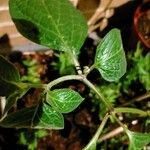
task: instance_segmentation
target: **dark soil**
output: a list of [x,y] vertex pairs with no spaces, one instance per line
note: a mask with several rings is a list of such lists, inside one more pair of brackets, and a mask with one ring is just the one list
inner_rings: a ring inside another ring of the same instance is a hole
[[[37,150],[80,150],[86,145],[97,129],[100,122],[98,116],[98,112],[94,111],[93,113],[92,108],[92,103],[90,99],[88,99],[88,92],[89,94],[88,88],[85,87],[83,83],[77,82],[70,82],[63,84],[60,86],[68,87],[73,89],[79,92],[84,98],[85,96],[85,101],[73,112],[69,114],[65,115],[65,128],[62,130],[57,131],[53,130],[48,131],[48,135],[40,140],[39,139]],[[52,60],[53,61],[57,61],[53,53],[46,54],[44,53],[34,53],[22,55],[23,54],[19,52],[15,52],[10,55],[9,58],[16,66],[19,70],[20,74],[23,75],[27,74],[27,69],[22,62],[22,60],[27,60],[25,59],[32,60],[37,60],[38,64],[37,63],[38,68],[37,71],[40,75],[40,78],[43,83],[47,83],[52,80],[53,80],[59,76],[58,70],[54,70],[51,65]],[[21,130],[14,129],[10,129],[0,128],[0,142],[1,142],[0,146],[0,150],[9,149],[18,149],[20,150],[27,149],[27,147],[19,144],[19,139],[18,134]],[[25,106],[25,107],[29,107],[37,103],[37,99],[38,95],[42,92],[39,90],[32,89],[26,94],[27,95],[17,102],[19,103],[18,104],[17,109],[19,109]],[[15,111],[16,107],[12,110]]]
[[[100,123],[99,114],[99,107],[94,106],[94,104],[89,96],[89,88],[84,85],[83,83],[79,82],[72,81],[70,82],[66,82],[60,86],[64,87],[68,87],[79,92],[85,99],[83,103],[74,111],[64,116],[65,118],[65,128],[62,130],[52,130],[48,131],[48,135],[38,140],[38,145],[36,150],[81,150],[89,141],[96,131]],[[58,62],[57,58],[52,52],[46,53],[37,53],[23,54],[19,52],[15,52],[8,57],[16,66],[19,70],[22,76],[27,74],[27,69],[24,65],[22,61],[27,59],[30,60],[37,60],[37,72],[40,76],[40,82],[47,83],[55,79],[60,76],[59,70],[53,68],[52,61]],[[7,150],[11,149],[20,150],[27,150],[27,146],[21,145],[19,142],[19,138],[18,134],[23,130],[14,129],[10,129],[0,128],[0,150]],[[92,43],[93,42],[91,39],[87,39],[86,44],[82,50],[80,58],[82,61],[81,66],[88,65],[93,63],[94,51],[95,48]],[[18,101],[18,104],[17,108],[28,107],[36,104],[38,95],[42,92],[39,90],[31,89],[22,99]],[[140,89],[141,85],[134,84],[131,93],[135,92],[129,99],[136,96],[136,93],[144,93]],[[100,82],[98,73],[94,71],[88,78],[93,82],[96,83]],[[112,124],[107,126],[108,132],[119,126]],[[123,144],[126,147],[128,143],[124,141],[120,142],[120,148]],[[28,132],[27,128],[24,132]],[[116,147],[112,148],[109,149],[116,149]],[[111,143],[107,145],[110,147]],[[85,55],[87,59],[85,61]],[[117,145],[116,143],[112,146]],[[14,107],[13,111],[16,109]]]

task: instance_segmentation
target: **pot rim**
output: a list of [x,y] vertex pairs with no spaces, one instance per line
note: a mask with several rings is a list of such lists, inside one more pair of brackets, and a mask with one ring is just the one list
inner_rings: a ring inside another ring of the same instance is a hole
[[138,37],[141,41],[146,47],[150,48],[150,43],[148,43],[142,35],[143,34],[140,34],[138,27],[138,19],[143,15],[149,10],[150,10],[150,7],[148,8],[144,11],[142,9],[144,5],[148,5],[146,4],[149,3],[150,5],[150,1],[145,3],[141,4],[143,5],[138,6],[134,14],[134,21],[133,19],[134,25],[134,29]]

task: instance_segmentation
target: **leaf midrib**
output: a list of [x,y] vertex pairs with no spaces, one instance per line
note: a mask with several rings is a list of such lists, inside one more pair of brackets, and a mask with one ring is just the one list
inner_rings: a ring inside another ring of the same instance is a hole
[[[52,22],[59,36],[58,36],[61,40],[63,44],[65,47],[65,49],[69,50],[69,47],[66,43],[62,37],[60,32],[54,20],[52,19],[51,20]],[[51,14],[50,14],[49,10],[46,5],[45,2],[45,0],[41,0],[42,3],[49,16],[51,16],[49,19],[52,18],[53,18]]]
[[[72,52],[69,47],[67,43],[66,43],[62,37],[60,32],[54,20],[55,19],[50,19],[50,18],[53,18],[48,9],[46,5],[45,0],[41,0],[41,1],[43,5],[43,6],[47,12],[48,15],[52,17],[48,18],[49,19],[51,20],[49,21],[52,22],[57,32],[57,34],[51,30],[48,29],[43,26],[41,26],[43,25],[37,22],[35,23],[44,29],[44,30],[48,30],[47,31],[52,33],[56,35],[54,36],[56,36],[61,40],[63,44],[62,44],[64,47],[65,51],[70,51],[72,54]],[[28,19],[33,20],[33,18],[32,18],[29,16],[28,16],[19,9],[17,10],[20,11],[21,14],[25,16],[27,17],[25,18],[30,18]],[[29,0],[26,0],[27,4],[29,3]],[[35,22],[35,19],[34,20]]]

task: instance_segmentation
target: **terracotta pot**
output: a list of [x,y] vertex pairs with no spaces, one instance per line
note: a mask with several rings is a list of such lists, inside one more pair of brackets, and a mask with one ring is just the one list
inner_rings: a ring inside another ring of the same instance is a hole
[[149,1],[145,3],[144,3],[136,9],[134,17],[134,28],[136,33],[143,44],[148,48],[150,48],[150,1]]

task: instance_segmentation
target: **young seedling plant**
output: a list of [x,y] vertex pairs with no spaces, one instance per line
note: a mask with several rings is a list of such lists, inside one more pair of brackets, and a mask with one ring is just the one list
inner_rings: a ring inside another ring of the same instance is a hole
[[[123,129],[129,138],[129,150],[139,150],[141,149],[150,142],[150,133],[139,133],[130,131],[126,125],[117,118],[117,113],[134,113],[143,117],[149,116],[148,112],[137,109],[138,108],[118,107],[114,108],[108,100],[104,98],[102,94],[88,78],[88,74],[94,69],[98,70],[103,79],[111,82],[119,80],[123,76],[126,71],[126,60],[121,38],[120,31],[117,29],[113,29],[101,40],[96,49],[94,64],[85,70],[82,70],[78,61],[78,57],[80,53],[80,49],[86,39],[88,31],[87,23],[81,13],[73,7],[71,3],[67,0],[9,0],[9,6],[10,14],[19,32],[28,39],[36,43],[46,46],[50,48],[67,54],[68,58],[71,60],[77,71],[77,74],[63,76],[56,79],[47,84],[38,84],[21,82],[20,76],[15,67],[2,56],[0,56],[0,96],[6,96],[6,104],[0,122],[0,126],[8,128],[31,128],[42,129],[40,128],[49,129],[64,129],[64,123],[63,114],[71,112],[79,106],[84,100],[77,91],[67,88],[56,89],[55,86],[63,82],[71,80],[76,80],[82,82],[96,93],[99,97],[100,103],[104,103],[106,106],[108,111],[102,121],[96,133],[83,150],[96,150],[96,143],[109,117],[114,119]],[[31,88],[38,88],[43,91],[36,106],[24,108],[15,112],[10,112],[10,109],[16,104],[17,100],[24,96]]]

